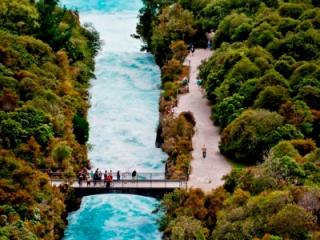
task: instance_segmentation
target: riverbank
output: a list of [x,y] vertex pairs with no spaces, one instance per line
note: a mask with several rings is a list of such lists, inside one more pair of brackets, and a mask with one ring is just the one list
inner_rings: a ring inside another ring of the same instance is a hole
[[[253,2],[224,0],[224,1],[196,1],[177,1],[159,4],[147,3],[142,20],[149,27],[143,36],[150,48],[159,58],[158,62],[163,65],[169,63],[172,57],[177,56],[171,48],[171,43],[181,40],[198,47],[204,41],[215,49],[215,54],[200,67],[200,76],[208,98],[213,107],[212,118],[221,130],[221,142],[218,147],[225,156],[237,162],[251,167],[235,169],[225,177],[223,186],[205,194],[201,190],[178,191],[164,197],[161,205],[166,213],[161,222],[165,239],[310,239],[319,239],[319,179],[320,169],[319,165],[320,141],[319,128],[320,120],[319,91],[319,43],[320,33],[318,24],[320,1],[291,2],[285,1],[257,1]],[[202,155],[200,150],[196,156]]]
[[65,226],[64,218],[67,214],[65,201],[66,197],[65,193],[52,186],[48,175],[42,170],[59,171],[65,179],[74,178],[79,170],[89,165],[87,154],[88,126],[87,118],[89,81],[94,75],[94,58],[100,47],[99,34],[90,25],[80,26],[78,13],[61,8],[57,5],[57,1],[28,1],[1,1],[0,19],[0,122],[0,234],[3,239],[45,239],[52,240],[60,238],[63,234]]

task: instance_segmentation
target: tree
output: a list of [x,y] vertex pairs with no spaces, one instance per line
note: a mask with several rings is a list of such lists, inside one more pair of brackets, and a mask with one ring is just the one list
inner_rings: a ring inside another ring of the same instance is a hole
[[87,120],[82,116],[78,114],[76,114],[73,119],[73,130],[77,140],[80,144],[84,144],[88,141],[89,135],[89,124]]
[[311,111],[307,104],[305,102],[298,100],[294,101],[296,102],[287,101],[286,103],[282,104],[280,108],[279,109],[279,113],[286,118],[286,121],[290,124],[292,124],[302,131],[301,132],[306,136],[308,136],[311,134],[312,130],[312,125],[313,119]]
[[201,221],[195,219],[191,217],[183,216],[181,216],[176,219],[169,224],[169,228],[171,228],[171,232],[170,239],[175,240],[194,240],[192,239],[199,240],[204,240],[207,238],[208,234],[208,230],[205,228],[201,226]]
[[180,41],[175,41],[171,43],[170,48],[173,54],[173,58],[178,60],[182,63],[187,55],[188,55],[188,50],[187,46],[184,41],[178,40]]
[[14,148],[20,144],[25,137],[26,133],[23,128],[21,124],[11,119],[9,119],[1,121],[0,126],[0,139],[1,143],[0,144],[5,148]]
[[279,114],[270,112],[265,110],[246,110],[236,119],[223,130],[221,137],[220,149],[222,153],[236,161],[252,164],[262,161],[264,156],[269,148],[276,143],[276,140],[272,138],[272,134],[276,131],[276,129],[282,125],[284,120]]
[[287,89],[281,86],[269,86],[264,89],[264,90],[260,92],[257,98],[254,103],[254,107],[257,108],[262,108],[267,109],[271,111],[277,111],[281,104],[288,100],[289,99],[289,95]]
[[0,109],[5,111],[8,112],[14,111],[15,109],[18,105],[18,101],[19,99],[16,93],[15,93],[10,89],[5,88],[3,92],[1,97],[0,98]]
[[59,0],[39,0],[36,5],[39,13],[39,17],[38,21],[39,23],[39,27],[37,37],[43,41],[47,43],[56,51],[64,47],[67,43],[71,37],[73,25],[69,26],[66,30],[62,31],[59,26],[65,14],[66,10],[58,10],[57,7]]
[[158,17],[158,23],[154,27],[151,40],[150,46],[151,50],[155,55],[158,64],[161,66],[170,58],[171,53],[169,47],[172,41],[181,39],[181,40],[185,41],[194,35],[196,31],[194,27],[194,20],[193,13],[187,10],[183,9],[179,3],[176,3],[164,8],[163,8],[161,12]]
[[241,114],[244,109],[243,105],[244,97],[236,93],[230,97],[228,97],[224,99],[213,107],[212,114],[215,124],[219,125],[222,129],[224,128]]
[[314,227],[315,221],[314,217],[308,212],[301,207],[294,204],[288,204],[276,214],[272,216],[269,222],[270,230],[278,235],[287,236],[291,238],[289,239],[294,239],[298,240],[303,239],[307,239],[308,230],[310,230]]
[[265,161],[262,166],[268,175],[278,180],[279,181],[283,180],[295,182],[297,179],[305,177],[305,173],[299,164],[292,158],[288,156],[281,157],[277,158],[272,155],[270,155]]
[[72,153],[72,149],[66,144],[63,143],[58,145],[53,149],[52,154],[52,156],[55,162],[58,163],[62,163],[63,160],[68,159],[70,158]]

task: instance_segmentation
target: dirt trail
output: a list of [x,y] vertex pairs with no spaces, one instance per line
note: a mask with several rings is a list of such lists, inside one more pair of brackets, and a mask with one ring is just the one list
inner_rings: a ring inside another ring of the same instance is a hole
[[[196,83],[198,72],[198,67],[201,63],[201,61],[208,58],[212,55],[212,51],[201,49],[196,49],[192,57],[189,53],[184,65],[189,65],[190,60],[191,71],[189,85],[189,93],[180,96],[178,100],[178,106],[174,108],[175,115],[185,111],[189,111],[193,113],[196,121],[195,134],[192,140],[194,150],[192,153],[193,159],[191,162],[191,168],[192,168],[188,183],[188,187],[200,188],[206,192],[223,184],[222,177],[231,171],[231,165],[226,160],[223,155],[220,154],[218,146],[220,140],[219,129],[213,125],[211,118],[210,120],[211,111],[203,91]],[[205,145],[207,150],[207,154],[206,158],[202,158],[202,146]]]

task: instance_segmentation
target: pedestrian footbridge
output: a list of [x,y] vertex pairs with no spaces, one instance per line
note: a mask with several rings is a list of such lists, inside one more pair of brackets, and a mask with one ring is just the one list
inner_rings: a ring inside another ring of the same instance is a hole
[[51,177],[51,181],[52,185],[57,187],[62,186],[67,184],[72,187],[77,197],[81,197],[90,195],[101,194],[115,193],[140,195],[153,197],[158,198],[162,198],[164,194],[174,191],[176,189],[187,189],[187,181],[183,180],[169,180],[164,178],[160,179],[159,174],[140,174],[134,179],[127,177],[122,178],[119,180],[113,180],[108,187],[104,180],[92,181],[84,181],[72,180],[67,181],[60,178],[55,177]]

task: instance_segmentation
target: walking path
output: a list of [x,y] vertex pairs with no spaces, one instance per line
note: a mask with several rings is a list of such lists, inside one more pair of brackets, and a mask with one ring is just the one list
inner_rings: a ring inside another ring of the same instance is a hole
[[[208,58],[212,55],[212,51],[201,49],[196,49],[192,57],[189,53],[184,65],[188,65],[190,60],[190,70],[189,93],[180,96],[178,100],[178,106],[174,109],[175,115],[185,111],[189,111],[193,113],[196,121],[196,130],[192,140],[193,148],[194,149],[192,153],[193,159],[191,162],[191,173],[189,177],[188,186],[189,187],[199,188],[207,192],[223,184],[222,177],[231,171],[231,166],[221,154],[220,154],[218,146],[220,140],[219,129],[213,125],[211,118],[210,120],[211,111],[202,89],[198,87],[196,81],[198,73],[198,67],[201,63],[201,61]],[[202,159],[202,146],[205,145],[207,149],[207,154],[206,158]]]

